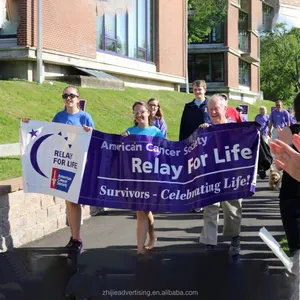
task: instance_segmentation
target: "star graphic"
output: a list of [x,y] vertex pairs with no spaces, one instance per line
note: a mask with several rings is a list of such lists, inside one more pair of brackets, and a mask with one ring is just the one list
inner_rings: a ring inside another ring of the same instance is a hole
[[32,129],[31,132],[28,133],[31,134],[31,137],[35,137],[33,136],[37,137],[37,132],[39,131]]

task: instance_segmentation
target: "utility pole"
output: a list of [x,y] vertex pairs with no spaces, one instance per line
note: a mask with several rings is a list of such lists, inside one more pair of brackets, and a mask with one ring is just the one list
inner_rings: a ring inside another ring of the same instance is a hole
[[42,84],[44,79],[43,76],[44,76],[43,71],[43,61],[42,57],[43,47],[43,6],[43,0],[38,0],[38,26],[37,30],[38,30],[37,49],[37,79],[38,83]]

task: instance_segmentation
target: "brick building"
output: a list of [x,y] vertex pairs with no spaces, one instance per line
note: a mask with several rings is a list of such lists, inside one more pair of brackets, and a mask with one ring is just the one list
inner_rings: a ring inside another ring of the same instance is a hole
[[208,93],[223,92],[228,93],[231,99],[240,99],[246,102],[252,102],[261,97],[260,90],[260,56],[259,31],[263,28],[272,28],[272,24],[274,17],[275,9],[278,5],[278,1],[274,0],[229,0],[227,18],[223,24],[219,24],[201,44],[190,44],[188,50],[189,83],[196,79],[203,79],[207,81]]
[[[156,89],[178,90],[179,85],[185,83],[186,57],[186,8],[185,0],[75,0],[43,0],[43,52],[44,74],[45,78],[53,76],[76,75],[84,75],[101,76],[108,74],[122,80],[128,86]],[[0,78],[5,79],[13,77],[26,79],[30,81],[37,79],[37,67],[38,21],[37,8],[38,0],[0,0]]]

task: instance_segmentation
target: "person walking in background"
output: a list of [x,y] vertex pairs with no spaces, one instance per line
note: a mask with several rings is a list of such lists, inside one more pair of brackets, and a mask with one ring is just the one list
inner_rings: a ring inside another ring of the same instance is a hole
[[[208,251],[214,250],[217,244],[218,231],[219,209],[220,203],[222,207],[224,215],[223,235],[231,237],[231,242],[229,251],[232,256],[237,256],[239,253],[241,248],[240,243],[240,236],[242,216],[242,198],[237,200],[225,201],[204,207],[203,219],[204,223],[200,238],[200,243],[203,243]],[[220,95],[217,94],[212,96],[208,102],[208,108],[212,125],[208,124],[201,124],[200,127],[205,128],[219,124],[225,124],[233,121],[226,117],[227,101]]]
[[283,104],[281,100],[277,100],[279,101],[276,101],[276,109],[271,112],[269,119],[269,125],[268,123],[269,131],[269,137],[273,140],[278,138],[278,128],[281,129],[285,128],[290,126],[290,116],[288,112],[284,109],[282,108]]
[[188,138],[194,131],[198,129],[199,125],[205,123],[210,123],[207,105],[208,100],[205,96],[206,90],[206,82],[203,80],[195,80],[192,85],[194,96],[194,100],[190,102],[185,104],[181,119],[179,134],[179,140],[183,140]]
[[[134,118],[134,126],[127,129],[121,135],[125,137],[131,135],[139,135],[154,136],[164,138],[164,134],[156,127],[152,125],[151,109],[149,108],[148,104],[142,101],[136,101],[132,107]],[[156,237],[154,229],[154,219],[153,215],[151,211],[137,211],[137,254],[144,254],[145,249],[149,250],[153,248],[156,241]],[[148,232],[149,234],[149,243],[145,246],[146,241]]]
[[163,112],[161,108],[159,99],[155,98],[152,98],[148,100],[148,104],[151,109],[151,115],[153,123],[153,125],[160,129],[162,133],[163,133],[165,138],[167,138],[167,125],[163,117]]
[[234,108],[233,107],[229,107],[228,98],[228,97],[225,93],[221,94],[221,95],[226,102],[227,107],[226,112],[226,117],[235,122],[242,122],[241,116],[239,112]]
[[259,114],[256,115],[255,120],[255,121],[261,125],[260,130],[261,135],[265,142],[268,143],[269,139],[269,134],[268,136],[269,129],[268,124],[269,120],[269,116],[267,113],[267,108],[264,106],[260,106],[259,110]]
[[243,114],[243,108],[241,106],[237,106],[236,109],[239,114],[240,114],[240,119],[241,117],[242,122],[247,122],[247,121],[242,114]]
[[[71,125],[76,126],[82,126],[85,131],[87,132],[94,129],[94,123],[91,116],[87,112],[80,110],[80,96],[79,91],[76,87],[68,86],[63,91],[62,97],[64,104],[64,109],[56,114],[53,119],[52,122]],[[82,252],[83,245],[80,234],[81,220],[82,210],[81,205],[66,201],[67,215],[71,233],[71,237],[66,247],[70,249],[69,256],[70,258],[73,253],[74,255],[74,249],[76,254]],[[28,123],[31,119],[26,118],[22,121]]]
[[[300,249],[300,200],[299,202],[300,194],[300,182],[291,177],[287,172],[283,171],[281,188],[279,196],[280,202],[279,200],[281,216],[287,239],[290,253],[293,256],[294,253]],[[293,144],[293,134],[300,134],[300,93],[294,98],[294,108],[296,120],[297,122],[294,124],[279,130],[279,139],[286,144],[291,146],[294,150],[297,150]],[[298,165],[293,167],[298,168]]]

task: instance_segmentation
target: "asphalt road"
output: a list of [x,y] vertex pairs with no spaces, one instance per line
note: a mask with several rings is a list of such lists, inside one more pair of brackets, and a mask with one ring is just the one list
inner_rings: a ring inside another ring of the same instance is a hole
[[[220,300],[263,299],[293,300],[292,295],[295,288],[295,279],[288,277],[282,264],[258,236],[258,231],[264,226],[278,242],[284,235],[279,212],[278,192],[268,190],[267,180],[259,180],[256,195],[243,201],[243,216],[241,240],[242,244],[242,251],[238,260],[233,260],[228,254],[229,241],[220,234],[218,249],[212,253],[207,253],[199,242],[200,232],[203,224],[202,213],[168,214],[155,214],[155,224],[158,240],[155,249],[142,258],[136,258],[136,221],[134,211],[110,211],[105,215],[96,216],[84,221],[82,228],[82,236],[85,250],[78,259],[77,268],[72,270],[65,257],[63,247],[69,240],[69,228],[63,229],[40,240],[24,246],[13,253],[24,260],[30,278],[31,286],[40,287],[43,299],[67,299],[64,294],[77,295],[77,299],[136,299],[138,293],[143,299],[166,299],[164,297],[194,299],[216,299]],[[221,211],[219,231],[221,234],[223,221]],[[32,283],[34,276],[38,276],[40,284]]]

